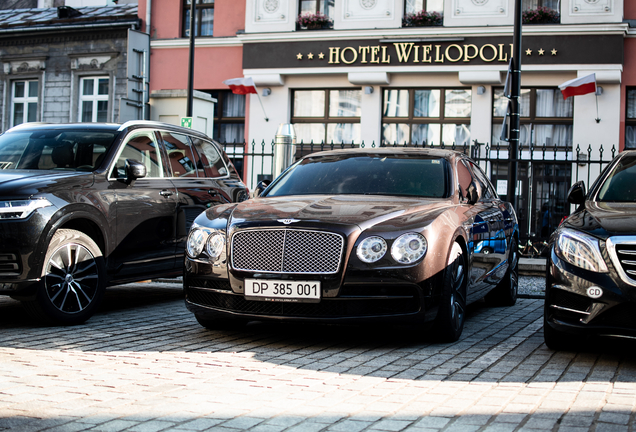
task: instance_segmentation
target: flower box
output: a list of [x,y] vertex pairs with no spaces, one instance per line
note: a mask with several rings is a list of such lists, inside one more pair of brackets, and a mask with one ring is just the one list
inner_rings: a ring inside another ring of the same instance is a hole
[[522,24],[556,24],[560,23],[560,16],[558,11],[545,7],[539,7],[535,9],[526,10],[522,12]]
[[311,14],[306,14],[299,15],[296,21],[299,28],[305,28],[303,29],[313,30],[327,28],[331,28],[332,24],[332,20],[326,15],[321,13]]
[[416,13],[406,13],[402,21],[403,27],[411,27],[434,26],[441,26],[443,23],[443,15],[438,12],[428,12],[424,10]]

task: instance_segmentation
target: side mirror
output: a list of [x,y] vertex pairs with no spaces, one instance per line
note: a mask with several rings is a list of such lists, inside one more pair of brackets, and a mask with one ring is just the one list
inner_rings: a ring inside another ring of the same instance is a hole
[[572,185],[568,192],[567,201],[572,204],[579,205],[584,204],[586,195],[586,190],[585,185],[583,181],[579,181]]
[[467,189],[467,194],[468,204],[475,204],[479,199],[479,197],[476,184],[473,180]]
[[133,159],[126,159],[125,167],[126,175],[127,182],[131,182],[137,179],[141,178],[146,177],[147,171],[145,165]]
[[257,197],[261,196],[262,192],[271,184],[271,180],[266,179],[259,182],[256,187],[253,193],[253,197]]

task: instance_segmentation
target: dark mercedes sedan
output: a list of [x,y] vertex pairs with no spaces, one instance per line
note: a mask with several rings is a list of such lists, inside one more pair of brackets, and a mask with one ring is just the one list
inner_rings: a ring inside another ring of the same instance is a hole
[[510,305],[516,302],[518,273],[518,227],[515,213],[510,204],[501,201],[486,176],[474,162],[458,152],[426,149],[383,149],[341,150],[311,154],[294,163],[256,198],[237,204],[228,204],[209,209],[195,220],[187,242],[184,284],[187,306],[203,327],[212,328],[243,323],[249,320],[297,320],[329,323],[396,322],[413,324],[445,341],[457,341],[463,329],[467,305],[486,296],[495,303]]
[[0,295],[8,295],[21,301],[29,313],[39,320],[59,324],[75,324],[87,320],[95,311],[107,285],[137,281],[161,276],[168,277],[182,275],[185,244],[192,221],[205,209],[223,203],[247,199],[247,191],[223,150],[205,135],[192,130],[156,122],[135,121],[122,124],[24,124],[9,130],[0,136]]
[[617,156],[602,173],[586,194],[584,182],[576,182],[570,190],[568,197],[569,202],[578,205],[578,209],[567,218],[551,238],[546,281],[544,336],[547,346],[554,350],[575,348],[583,342],[583,337],[591,336],[636,339],[636,151],[626,151]]

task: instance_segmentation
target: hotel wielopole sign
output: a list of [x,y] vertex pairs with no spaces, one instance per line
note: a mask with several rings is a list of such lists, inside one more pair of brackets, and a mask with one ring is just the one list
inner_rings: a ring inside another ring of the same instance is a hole
[[[403,38],[393,38],[370,40],[324,40],[293,42],[281,42],[245,43],[243,50],[243,69],[253,69],[359,67],[383,65],[387,67],[398,66],[430,67],[454,65],[480,65],[507,64],[511,56],[512,37],[457,37],[455,38]],[[623,39],[622,35],[582,36],[527,36],[522,39],[523,53],[522,64],[540,65],[595,64],[623,64]]]

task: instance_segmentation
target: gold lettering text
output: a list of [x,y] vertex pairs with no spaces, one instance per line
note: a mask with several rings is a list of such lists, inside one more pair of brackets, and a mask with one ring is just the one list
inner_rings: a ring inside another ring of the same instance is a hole
[[359,46],[359,53],[361,54],[362,58],[361,63],[367,63],[367,54],[369,53],[370,49],[370,47],[368,46]]
[[420,46],[416,45],[413,47],[415,48],[414,57],[414,63],[418,63],[419,61],[419,50]]
[[444,61],[444,57],[440,52],[441,47],[440,45],[436,45],[435,47],[436,49],[435,62],[438,62],[443,63]]
[[[354,63],[357,59],[358,54],[356,50],[354,48],[350,47],[346,47],[342,49],[341,55],[341,59],[343,63],[348,64]],[[353,58],[349,61],[346,59],[345,53],[350,50],[353,54]]]
[[[445,58],[452,62],[456,62],[460,60],[463,56],[463,52],[462,47],[456,44],[452,44],[447,47],[445,51]],[[459,51],[459,55],[457,58],[453,58],[450,56],[450,52],[451,48],[455,48]]]
[[414,43],[410,42],[412,43],[394,43],[394,45],[396,49],[398,60],[401,63],[408,62]]
[[378,63],[380,62],[378,56],[380,48],[379,46],[374,46],[372,47],[371,48],[371,58],[370,63]]
[[387,48],[386,46],[382,46],[382,63],[390,63],[390,55],[386,55],[388,54],[386,52]]
[[329,50],[329,64],[336,64],[340,63],[339,56],[340,58],[340,48],[338,47],[330,47]]
[[[481,48],[479,52],[479,55],[481,59],[485,62],[490,62],[494,61],[497,57],[498,53],[497,49],[494,45],[490,44],[486,44],[481,47]],[[490,58],[486,58],[484,54],[484,49],[487,49],[485,48],[490,48],[493,52],[493,56]]]
[[423,51],[423,55],[422,62],[431,63],[432,61],[430,54],[432,47],[432,45],[423,45],[422,47]]
[[505,54],[503,50],[504,44],[498,44],[499,50],[499,57],[498,61],[505,62],[509,61],[508,60],[508,58],[507,54]]
[[[464,62],[468,62],[473,59],[477,57],[478,53],[478,47],[472,44],[467,44],[469,45],[464,45]],[[470,55],[469,52],[470,49],[472,49],[474,53],[473,55]]]

